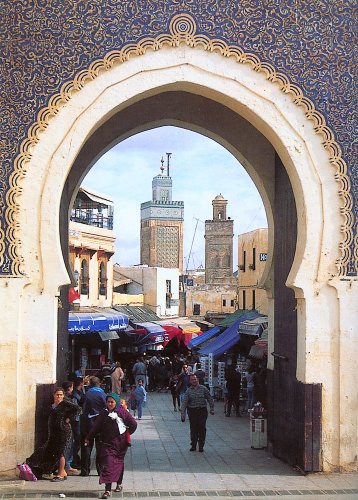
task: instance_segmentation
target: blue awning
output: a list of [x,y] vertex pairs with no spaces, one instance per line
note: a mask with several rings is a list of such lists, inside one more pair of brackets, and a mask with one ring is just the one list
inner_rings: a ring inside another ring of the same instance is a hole
[[115,315],[104,313],[78,313],[70,312],[68,322],[68,330],[70,334],[77,334],[91,332],[110,331],[123,330],[128,326],[129,320],[127,316],[120,314]]
[[219,356],[230,349],[232,347],[240,340],[240,335],[238,331],[240,324],[249,318],[253,318],[258,316],[257,312],[252,311],[243,315],[230,326],[220,335],[215,339],[207,346],[199,350],[199,355],[208,355],[212,353],[215,357]]
[[195,348],[202,344],[204,342],[209,340],[220,332],[220,327],[218,326],[214,326],[214,327],[210,329],[201,335],[189,341],[188,346],[186,346],[190,349]]

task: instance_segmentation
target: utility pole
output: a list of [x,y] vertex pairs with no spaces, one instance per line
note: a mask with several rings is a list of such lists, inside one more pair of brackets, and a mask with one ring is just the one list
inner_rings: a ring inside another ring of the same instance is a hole
[[187,311],[186,302],[186,285],[185,281],[187,276],[189,264],[193,246],[194,241],[197,229],[198,224],[200,220],[200,219],[194,217],[194,218],[196,221],[195,229],[194,232],[192,240],[188,258],[186,262],[186,266],[185,275],[183,281],[183,289],[184,309],[184,313],[186,317],[186,309]]
[[187,262],[186,270],[186,274],[187,274],[189,263],[193,246],[194,241],[197,229],[198,223],[201,220],[199,219],[194,217],[194,218],[196,221],[195,229],[194,232],[192,240],[191,245]]

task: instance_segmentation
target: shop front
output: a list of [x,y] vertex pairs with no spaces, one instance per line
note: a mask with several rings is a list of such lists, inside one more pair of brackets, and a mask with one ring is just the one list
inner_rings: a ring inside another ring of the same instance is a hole
[[113,314],[106,312],[95,312],[87,313],[75,312],[70,312],[68,320],[68,330],[71,341],[71,349],[72,353],[71,370],[73,372],[79,368],[83,374],[94,373],[100,369],[107,359],[112,359],[113,355],[113,342],[119,339],[119,333],[128,327],[128,317],[122,314],[117,313]]

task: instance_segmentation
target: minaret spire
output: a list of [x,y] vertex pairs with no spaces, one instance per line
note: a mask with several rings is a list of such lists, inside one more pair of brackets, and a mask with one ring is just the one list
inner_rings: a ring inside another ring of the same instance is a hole
[[166,153],[167,159],[167,174],[168,178],[170,176],[169,167],[170,162],[170,158],[172,154],[173,153]]

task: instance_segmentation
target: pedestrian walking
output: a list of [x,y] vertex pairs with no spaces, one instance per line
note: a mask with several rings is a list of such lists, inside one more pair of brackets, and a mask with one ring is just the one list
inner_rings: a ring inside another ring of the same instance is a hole
[[[90,433],[90,432],[102,410],[106,407],[106,395],[104,391],[100,386],[100,379],[97,377],[91,377],[90,382],[90,388],[86,393],[84,397],[83,409],[80,423],[82,440]],[[99,467],[99,457],[98,459],[99,448],[97,440],[92,439],[90,442],[85,445],[84,440],[81,447],[81,476],[89,476],[90,472],[91,459],[91,455],[94,444],[96,445],[96,467],[98,473]]]
[[[201,365],[202,364],[198,362],[194,365],[196,365],[196,369],[194,372],[198,379],[200,384],[203,385],[204,385],[205,379],[205,372],[202,368]],[[193,369],[194,371],[194,368]]]
[[206,435],[206,422],[208,415],[207,404],[209,404],[210,410],[210,414],[214,416],[214,401],[208,389],[204,386],[200,385],[196,375],[192,374],[190,377],[190,385],[185,394],[181,407],[181,418],[182,422],[185,422],[186,414],[186,409],[189,417],[191,444],[190,451],[196,451],[197,445],[199,445],[199,451],[203,453]]
[[135,420],[129,412],[124,407],[119,404],[120,399],[117,393],[109,393],[106,398],[106,408],[101,412],[92,428],[84,440],[87,447],[93,439],[98,436],[101,443],[99,458],[100,471],[99,484],[105,484],[105,490],[101,498],[106,499],[111,495],[112,483],[116,482],[115,492],[121,492],[123,487],[122,484],[124,472],[124,458],[128,448],[128,440],[127,433],[132,434],[137,429],[137,424]]
[[157,364],[160,364],[158,359],[154,354],[150,359],[148,363],[147,373],[148,375],[148,390],[151,391],[155,391],[157,386]]
[[[77,468],[72,466],[72,462],[74,462],[73,454],[74,452],[74,442],[75,440],[74,435],[79,433],[79,414],[82,412],[79,409],[78,415],[71,419],[70,422],[72,433],[65,451],[65,468],[67,475],[76,475],[80,472]],[[68,381],[62,382],[62,387],[64,391],[64,399],[68,400],[77,405],[78,405],[77,399],[73,397],[74,385],[73,381]]]
[[189,386],[189,379],[190,381],[188,364],[184,363],[182,367],[182,370],[178,377],[177,391],[179,396],[180,406],[182,409],[182,403],[185,393]]
[[[73,433],[73,460],[71,464],[73,468],[78,469],[81,467],[80,451],[81,447],[80,417],[80,415],[75,417],[72,427]],[[73,399],[76,400],[78,405],[82,408],[85,394],[83,388],[83,377],[76,377],[74,382]]]
[[174,412],[175,411],[177,411],[177,407],[180,412],[180,404],[179,395],[177,390],[178,380],[179,382],[178,375],[179,374],[173,374],[170,379],[169,386],[171,392]]
[[146,401],[146,392],[144,387],[144,383],[143,379],[139,379],[138,381],[138,385],[136,387],[134,391],[137,406],[138,414],[138,419],[142,419],[143,406]]
[[246,374],[245,375],[247,386],[247,398],[246,411],[250,410],[254,405],[255,401],[255,396],[254,392],[255,382],[256,373],[254,367],[250,367],[248,371],[244,373]]
[[122,382],[124,378],[124,373],[121,367],[121,366],[120,362],[116,362],[114,371],[112,372],[111,377],[112,392],[116,392],[119,396],[122,392]]
[[134,379],[136,385],[138,385],[138,381],[141,379],[143,383],[145,389],[145,383],[147,372],[146,366],[143,360],[143,358],[139,357],[133,367],[132,371]]
[[106,393],[107,393],[111,392],[112,388],[112,380],[111,376],[114,369],[115,368],[112,363],[109,359],[102,365],[101,370],[101,374],[102,386],[105,392]]
[[227,400],[226,411],[225,415],[230,418],[232,406],[234,406],[237,417],[240,417],[239,403],[240,399],[241,375],[239,372],[232,367],[229,367],[225,375],[227,392]]
[[133,416],[135,417],[137,408],[137,403],[135,393],[136,386],[132,384],[128,400],[130,412],[131,411],[133,412]]

